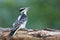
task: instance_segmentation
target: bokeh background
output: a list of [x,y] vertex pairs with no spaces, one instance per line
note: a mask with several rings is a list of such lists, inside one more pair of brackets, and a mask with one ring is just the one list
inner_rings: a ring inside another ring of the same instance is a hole
[[28,19],[27,28],[37,29],[41,29],[48,28],[60,29],[60,0],[0,0],[0,27],[12,27],[13,22],[15,22],[15,21],[20,14],[19,12],[19,8],[24,7],[30,7],[30,11],[29,9],[27,16],[28,14]]

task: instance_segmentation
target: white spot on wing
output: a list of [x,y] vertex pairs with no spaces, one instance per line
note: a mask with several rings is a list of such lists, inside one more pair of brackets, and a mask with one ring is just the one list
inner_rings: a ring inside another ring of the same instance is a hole
[[21,14],[18,18],[18,22],[20,20],[21,16]]
[[25,28],[27,21],[26,21],[22,24],[21,25],[19,28],[19,29],[24,28]]

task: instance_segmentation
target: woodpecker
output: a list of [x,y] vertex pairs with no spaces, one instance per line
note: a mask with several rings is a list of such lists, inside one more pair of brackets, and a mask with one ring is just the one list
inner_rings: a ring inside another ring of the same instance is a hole
[[12,28],[10,33],[9,34],[10,37],[15,35],[18,30],[21,29],[25,29],[26,28],[27,18],[27,12],[29,8],[27,7],[23,8],[20,8],[19,11],[20,14],[18,18],[13,24],[13,28]]

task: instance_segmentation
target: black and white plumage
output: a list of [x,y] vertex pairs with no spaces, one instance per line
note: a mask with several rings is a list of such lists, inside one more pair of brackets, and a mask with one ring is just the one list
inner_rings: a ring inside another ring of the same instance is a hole
[[16,33],[19,29],[23,29],[27,27],[24,26],[26,26],[27,20],[27,14],[26,14],[28,10],[28,8],[20,8],[19,12],[21,13],[18,18],[13,24],[13,27],[9,35],[10,37],[15,35]]

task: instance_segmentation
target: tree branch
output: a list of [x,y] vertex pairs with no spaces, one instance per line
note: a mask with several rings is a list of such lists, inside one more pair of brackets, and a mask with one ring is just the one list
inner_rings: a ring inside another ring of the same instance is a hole
[[[52,30],[52,31],[49,29],[50,31],[47,30],[33,30],[33,29],[32,30],[31,29],[28,29],[28,30],[20,30],[16,33],[16,35],[10,38],[10,37],[8,37],[10,31],[10,28],[8,28],[8,30],[3,30],[1,36],[0,36],[0,40],[60,40],[60,30]],[[6,29],[6,28],[3,28],[3,29]],[[9,31],[8,31],[9,30]]]

